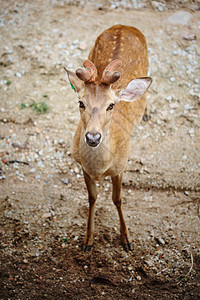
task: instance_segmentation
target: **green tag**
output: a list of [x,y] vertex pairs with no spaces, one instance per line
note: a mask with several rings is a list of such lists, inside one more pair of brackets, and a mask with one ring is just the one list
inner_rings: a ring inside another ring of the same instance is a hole
[[75,89],[74,85],[70,83],[72,89],[75,90]]

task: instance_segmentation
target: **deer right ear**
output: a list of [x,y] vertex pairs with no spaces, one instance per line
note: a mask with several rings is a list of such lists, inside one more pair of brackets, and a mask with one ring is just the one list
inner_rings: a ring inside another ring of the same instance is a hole
[[78,78],[76,74],[73,72],[65,68],[64,68],[67,74],[69,82],[70,82],[72,89],[73,89],[77,92],[79,92],[84,86],[84,82]]
[[152,83],[152,79],[149,77],[145,77],[141,78],[137,78],[131,81],[125,89],[120,92],[120,95],[117,102],[122,101],[130,102],[138,100],[147,90],[151,84]]

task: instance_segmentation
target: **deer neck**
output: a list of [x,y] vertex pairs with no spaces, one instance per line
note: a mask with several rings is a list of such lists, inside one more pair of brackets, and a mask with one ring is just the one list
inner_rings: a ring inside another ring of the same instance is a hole
[[80,161],[83,168],[88,174],[96,180],[100,180],[104,177],[106,172],[109,168],[112,162],[112,152],[110,148],[109,127],[105,131],[103,139],[99,146],[95,147],[90,147],[85,141],[85,133],[83,127],[81,131],[80,144]]

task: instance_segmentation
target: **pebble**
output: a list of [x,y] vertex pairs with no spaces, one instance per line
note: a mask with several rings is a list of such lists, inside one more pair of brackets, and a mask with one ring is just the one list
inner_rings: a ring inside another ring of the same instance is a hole
[[83,51],[87,49],[87,47],[86,43],[82,42],[84,43],[80,43],[78,48]]
[[174,98],[172,96],[168,96],[164,99],[168,100],[166,101],[170,101]]
[[163,245],[165,245],[165,242],[163,238],[157,238],[158,242]]
[[34,168],[30,169],[30,173],[34,173],[36,170],[37,169]]
[[36,180],[37,178],[37,180],[41,178],[41,176],[40,175],[36,175],[35,178]]
[[190,104],[186,104],[184,107],[184,109],[188,110],[192,110],[193,108]]
[[75,167],[74,170],[75,173],[78,174],[80,172],[78,167]]
[[22,76],[23,75],[19,72],[17,72],[16,75],[16,77],[21,78]]
[[192,128],[189,130],[189,134],[194,134],[194,128]]
[[168,17],[167,21],[171,24],[176,25],[174,24],[181,25],[188,25],[189,22],[192,16],[193,15],[189,12],[185,11],[177,11],[173,13]]
[[183,193],[187,196],[190,194],[188,193],[190,192],[186,191]]
[[37,153],[41,156],[43,155],[43,150],[41,150]]
[[173,82],[177,81],[176,80],[174,77],[170,77],[170,81]]
[[67,185],[69,182],[68,178],[67,177],[60,180],[62,181],[62,182]]
[[41,217],[45,219],[48,218],[49,218],[53,215],[49,212],[48,213],[44,213]]

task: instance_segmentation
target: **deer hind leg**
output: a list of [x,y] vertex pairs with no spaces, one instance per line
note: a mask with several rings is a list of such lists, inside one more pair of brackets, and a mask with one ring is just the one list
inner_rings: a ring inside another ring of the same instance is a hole
[[113,186],[112,199],[117,209],[119,217],[120,223],[120,229],[122,245],[125,251],[128,251],[133,249],[132,243],[129,242],[129,237],[128,230],[126,226],[122,210],[121,203],[121,193],[122,179],[122,175],[123,174],[112,177],[111,176]]
[[143,121],[147,122],[148,121],[151,119],[150,111],[148,107],[149,106],[146,106],[143,116]]
[[90,251],[91,248],[93,244],[94,226],[94,216],[95,202],[97,198],[97,194],[95,181],[83,170],[85,182],[87,187],[89,200],[89,211],[87,225],[86,234],[84,242],[83,251]]
[[143,116],[142,120],[143,118],[143,121],[147,122],[148,121],[151,119],[150,110],[148,105],[146,101],[146,95],[144,95],[143,98],[144,102],[143,103],[145,104],[145,108]]

